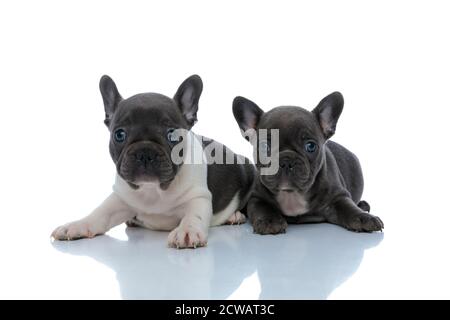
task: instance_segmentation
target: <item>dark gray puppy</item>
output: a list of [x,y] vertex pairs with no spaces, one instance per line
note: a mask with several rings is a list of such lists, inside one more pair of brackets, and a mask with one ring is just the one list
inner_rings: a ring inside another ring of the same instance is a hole
[[[250,194],[256,171],[247,159],[237,155],[219,143],[195,134],[191,130],[197,119],[198,104],[203,86],[200,76],[194,75],[182,82],[173,99],[157,93],[138,94],[126,99],[122,98],[113,80],[107,76],[103,76],[99,82],[105,110],[105,123],[110,132],[109,150],[116,167],[116,181],[113,187],[113,192],[101,205],[85,218],[59,227],[52,234],[55,239],[67,240],[93,236],[104,233],[113,227],[124,222],[153,229],[170,231],[168,242],[171,247],[181,248],[202,246],[206,245],[209,226],[214,226],[226,223],[242,223],[246,218],[238,211],[244,208]],[[226,159],[233,160],[231,164],[225,164]]]
[[[383,224],[380,218],[369,214],[370,208],[367,202],[361,200],[364,185],[362,171],[357,157],[343,146],[328,140],[335,132],[337,121],[343,109],[344,100],[340,92],[334,92],[323,99],[312,112],[293,106],[283,106],[264,112],[254,102],[242,97],[235,97],[233,104],[233,113],[240,128],[250,140],[255,141],[254,146],[257,156],[256,163],[259,173],[254,190],[247,206],[247,213],[255,232],[261,234],[275,234],[285,232],[288,223],[306,223],[327,222],[339,225],[349,230],[369,232],[382,230]],[[260,172],[268,167],[278,158],[276,173],[264,175]],[[279,129],[279,144],[274,148],[273,141],[270,129]],[[269,164],[260,160],[259,152],[268,154],[272,160]],[[261,129],[267,129],[267,138],[260,135]]]

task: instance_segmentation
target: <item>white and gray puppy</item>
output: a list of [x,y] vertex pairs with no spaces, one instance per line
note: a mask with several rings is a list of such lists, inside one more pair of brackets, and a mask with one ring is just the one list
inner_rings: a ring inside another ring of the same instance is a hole
[[[219,143],[194,134],[190,131],[197,119],[198,102],[203,88],[202,79],[195,74],[183,82],[173,98],[155,93],[138,94],[127,99],[121,97],[113,80],[107,76],[103,76],[100,81],[100,87],[105,109],[105,123],[110,132],[109,150],[117,169],[116,178],[112,194],[97,208],[89,215],[80,220],[68,223],[55,229],[51,236],[58,240],[70,240],[82,238],[90,238],[106,232],[113,227],[125,222],[130,226],[140,226],[155,230],[171,231],[168,238],[169,246],[179,248],[206,246],[209,226],[215,226],[227,223],[243,223],[246,217],[239,211],[245,208],[255,178],[255,168],[247,159],[234,153]],[[189,134],[179,137],[177,129],[183,129]],[[181,160],[176,162],[173,156],[175,147]],[[212,163],[212,160],[223,158],[223,162]]]

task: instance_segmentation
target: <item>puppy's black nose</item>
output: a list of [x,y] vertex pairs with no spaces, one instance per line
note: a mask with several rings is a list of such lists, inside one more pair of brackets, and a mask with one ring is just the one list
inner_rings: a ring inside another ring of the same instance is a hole
[[154,159],[154,157],[150,149],[141,149],[136,152],[134,156],[135,156],[136,160],[138,163],[143,165],[146,167],[152,163],[153,163]]
[[279,165],[280,169],[280,170],[284,171],[284,173],[288,174],[294,170],[295,164],[294,162],[289,159],[280,159]]

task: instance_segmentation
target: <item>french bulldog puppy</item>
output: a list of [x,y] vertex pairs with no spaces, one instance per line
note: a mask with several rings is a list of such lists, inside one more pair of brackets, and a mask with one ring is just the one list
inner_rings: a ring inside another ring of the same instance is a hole
[[[117,169],[116,178],[112,194],[97,208],[89,215],[80,220],[66,224],[55,229],[52,234],[53,238],[59,240],[70,240],[82,238],[90,238],[106,232],[113,227],[125,222],[130,226],[140,226],[155,230],[171,231],[168,237],[168,246],[179,248],[194,248],[207,245],[208,227],[228,223],[245,223],[245,216],[240,213],[248,200],[256,172],[254,166],[245,158],[234,153],[218,142],[196,135],[190,130],[197,120],[198,103],[203,87],[201,78],[195,74],[187,79],[181,84],[173,99],[157,93],[144,93],[135,95],[127,99],[123,99],[112,79],[105,75],[100,79],[100,89],[104,103],[105,115],[104,121],[110,132],[109,151]],[[221,154],[234,160],[234,164],[210,163]],[[175,161],[174,154],[178,155],[181,160]],[[176,135],[180,131],[184,131],[186,135]]]
[[[247,205],[247,214],[256,234],[273,234],[284,233],[288,223],[306,223],[329,222],[357,232],[369,232],[382,230],[384,226],[380,218],[369,214],[370,208],[367,202],[361,200],[363,189],[363,176],[359,161],[355,155],[339,144],[329,140],[335,132],[337,121],[343,109],[344,101],[340,92],[334,92],[323,99],[312,112],[296,106],[281,106],[264,113],[254,102],[242,97],[236,97],[233,102],[233,113],[241,131],[248,140],[253,141],[255,160],[259,174],[256,180],[254,189]],[[272,162],[276,161],[277,167],[273,173],[267,174],[261,172],[273,163],[261,163],[260,154],[268,154]],[[278,134],[278,141],[271,141],[271,136]],[[267,134],[261,135],[261,129],[267,129]],[[270,131],[276,128],[280,131]]]

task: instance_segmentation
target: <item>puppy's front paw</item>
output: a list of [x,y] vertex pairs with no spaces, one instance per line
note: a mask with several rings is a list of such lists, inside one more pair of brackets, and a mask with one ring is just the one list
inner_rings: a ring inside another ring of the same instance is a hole
[[281,217],[270,217],[258,218],[253,221],[253,225],[254,233],[265,235],[268,234],[274,234],[285,233],[288,224],[284,218],[280,216]]
[[52,232],[51,236],[56,240],[75,240],[83,238],[92,238],[101,232],[96,231],[94,227],[90,225],[87,221],[79,221],[71,222],[57,228]]
[[357,215],[353,215],[346,220],[343,226],[349,230],[357,232],[367,232],[380,231],[385,227],[382,221],[379,217],[366,213],[362,213]]
[[246,222],[246,216],[239,211],[236,211],[231,215],[225,223],[226,224],[232,225],[239,224],[237,225],[242,224]]
[[181,225],[171,231],[168,237],[168,243],[169,247],[176,248],[193,248],[202,247],[207,245],[207,232],[200,227],[194,226],[192,225],[182,226]]

